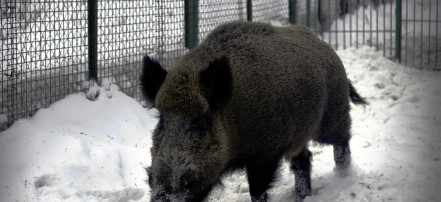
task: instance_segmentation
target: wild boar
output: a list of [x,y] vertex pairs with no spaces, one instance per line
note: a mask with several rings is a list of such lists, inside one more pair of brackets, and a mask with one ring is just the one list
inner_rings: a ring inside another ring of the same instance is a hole
[[252,201],[268,201],[268,196],[266,192],[270,187],[281,161],[285,157],[295,175],[295,199],[301,200],[310,195],[311,152],[306,148],[309,140],[334,145],[334,159],[337,167],[344,168],[350,163],[349,132],[351,121],[349,112],[350,108],[349,99],[358,105],[367,103],[357,93],[347,78],[342,62],[332,48],[315,36],[308,28],[303,26],[277,27],[262,23],[242,22],[233,22],[219,26],[211,32],[201,44],[183,56],[168,72],[161,67],[159,63],[146,56],[143,61],[143,71],[141,77],[141,89],[148,103],[159,111],[159,121],[152,135],[153,143],[151,150],[152,160],[148,173],[148,182],[151,188],[151,201],[202,201],[225,174],[237,169],[245,169],[247,174],[249,189]]

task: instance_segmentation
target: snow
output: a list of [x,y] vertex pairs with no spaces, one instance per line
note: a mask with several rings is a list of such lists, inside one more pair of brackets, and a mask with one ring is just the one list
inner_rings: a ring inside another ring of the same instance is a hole
[[150,133],[156,121],[151,117],[152,112],[147,111],[136,101],[120,92],[116,86],[93,88],[101,93],[95,101],[89,101],[83,93],[71,95],[45,109],[39,110],[34,117],[17,121],[7,130],[0,134],[0,163],[1,167],[0,176],[0,201],[119,201],[136,200],[142,198],[148,190],[148,186],[144,183],[145,177],[144,167],[150,163]]
[[[31,118],[16,121],[9,129],[0,133],[0,201],[149,201],[149,188],[145,181],[147,177],[144,168],[150,164],[151,132],[156,124],[155,111],[146,109],[133,99],[120,92],[118,87],[107,81],[101,87],[91,83],[91,90],[87,93],[72,94],[46,108],[40,110]],[[441,195],[439,191],[440,181],[436,178],[441,175],[441,137],[438,133],[441,129],[441,111],[438,106],[441,101],[441,72],[413,69],[388,60],[372,48],[364,47],[360,49],[351,48],[337,52],[345,65],[349,78],[362,96],[369,100],[370,106],[352,106],[351,114],[353,121],[351,146],[352,152],[352,166],[346,171],[334,170],[332,147],[310,143],[313,154],[312,190],[313,194],[304,201],[437,201]],[[210,195],[208,201],[249,201],[248,185],[244,171],[238,171],[223,179],[224,187],[218,186]],[[293,198],[294,176],[284,161],[281,166],[278,180],[269,192],[272,201],[287,201]],[[92,97],[96,101],[90,101],[87,97]]]

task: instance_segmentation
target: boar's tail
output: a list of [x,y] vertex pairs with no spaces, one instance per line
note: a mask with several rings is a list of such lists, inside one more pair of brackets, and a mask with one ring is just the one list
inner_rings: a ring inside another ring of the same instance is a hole
[[369,103],[357,93],[355,88],[354,87],[351,83],[350,81],[349,83],[349,96],[351,101],[355,104],[359,104],[368,105]]

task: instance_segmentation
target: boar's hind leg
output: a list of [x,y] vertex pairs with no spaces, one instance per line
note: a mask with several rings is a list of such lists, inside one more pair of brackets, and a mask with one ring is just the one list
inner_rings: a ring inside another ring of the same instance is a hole
[[279,165],[279,159],[273,161],[257,162],[248,163],[246,166],[247,173],[251,198],[253,202],[264,202],[268,201],[268,197],[266,191],[266,190],[270,188],[275,176],[276,171]]
[[295,175],[295,189],[297,197],[297,201],[302,201],[306,196],[310,196],[311,194],[311,182],[310,178],[311,170],[311,161],[312,155],[311,153],[305,145],[305,148],[296,156],[292,158],[291,162],[291,166],[290,166]]
[[[325,116],[323,122],[328,123],[322,126],[322,132],[318,138],[317,141],[321,143],[333,145],[334,153],[334,160],[337,168],[343,169],[348,167],[350,163],[351,159],[351,155],[349,143],[351,137],[350,132],[350,127],[349,106],[342,112],[334,112],[334,114],[344,114],[340,119],[333,120],[333,116]],[[326,128],[333,128],[332,131],[327,131]]]
[[342,169],[347,168],[350,163],[351,157],[350,153],[351,155],[349,144],[349,142],[347,141],[343,143],[334,144],[333,146],[334,152],[334,160],[337,167],[338,168]]
[[[349,132],[345,132],[341,133],[333,133],[329,136],[334,138],[329,138],[325,139],[323,138],[318,140],[318,142],[333,145],[334,155],[334,160],[337,168],[342,169],[346,168],[349,166],[351,159],[351,153],[350,149],[349,142],[350,137]],[[347,135],[340,136],[340,134],[345,134]]]

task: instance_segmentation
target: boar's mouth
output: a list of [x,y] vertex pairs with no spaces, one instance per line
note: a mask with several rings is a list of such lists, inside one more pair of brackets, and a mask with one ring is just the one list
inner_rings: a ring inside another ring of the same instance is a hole
[[155,192],[157,193],[153,194],[152,193],[151,202],[200,202],[204,200],[208,194],[208,191],[203,191],[199,192],[189,191],[178,192],[168,193],[164,190],[160,190]]

